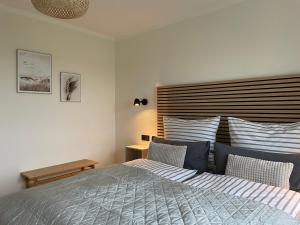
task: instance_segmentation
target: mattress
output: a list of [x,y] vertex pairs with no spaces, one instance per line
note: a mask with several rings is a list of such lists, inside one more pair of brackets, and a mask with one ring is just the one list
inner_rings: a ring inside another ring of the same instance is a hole
[[300,223],[281,210],[249,199],[236,196],[205,188],[198,188],[164,178],[142,168],[122,165],[115,165],[110,167],[85,172],[78,176],[30,189],[4,197],[0,199],[0,225],[7,225],[51,225],[136,225],[149,224],[154,225],[158,224],[165,225],[169,224],[182,225],[211,225],[232,224],[236,225],[247,224],[256,225],[260,224],[271,225],[295,225]]

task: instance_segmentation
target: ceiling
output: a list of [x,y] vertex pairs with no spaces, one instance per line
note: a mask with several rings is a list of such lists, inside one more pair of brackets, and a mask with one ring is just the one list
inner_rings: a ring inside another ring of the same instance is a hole
[[[90,0],[90,7],[87,14],[79,19],[69,20],[63,20],[60,22],[70,24],[80,29],[84,29],[97,34],[116,38],[120,38],[137,34],[165,26],[172,23],[198,16],[204,13],[226,7],[233,4],[241,2],[246,0]],[[32,5],[30,0],[0,0],[0,4],[12,8],[36,15],[43,19],[42,17],[46,17],[35,10]]]

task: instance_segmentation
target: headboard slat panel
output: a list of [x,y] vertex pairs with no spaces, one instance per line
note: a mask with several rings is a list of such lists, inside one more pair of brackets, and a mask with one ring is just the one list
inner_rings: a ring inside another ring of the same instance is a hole
[[157,122],[158,136],[163,136],[163,116],[172,116],[185,119],[200,119],[219,115],[223,117],[218,131],[217,138],[218,142],[229,143],[229,139],[230,141],[227,119],[228,116],[237,117],[256,122],[266,122],[279,123],[296,122],[300,121],[300,75],[291,75],[287,76],[282,76],[266,77],[250,79],[223,81],[198,84],[192,84],[157,87]]
[[210,82],[194,84],[174,85],[157,87],[161,90],[172,89],[182,90],[197,89],[197,87],[201,86],[202,88],[206,87],[211,88],[216,87],[214,88],[227,87],[232,87],[239,86],[237,87],[254,85],[271,84],[294,83],[298,83],[300,78],[299,75],[290,75],[288,76],[278,76],[259,78],[247,79],[233,80],[214,82]]

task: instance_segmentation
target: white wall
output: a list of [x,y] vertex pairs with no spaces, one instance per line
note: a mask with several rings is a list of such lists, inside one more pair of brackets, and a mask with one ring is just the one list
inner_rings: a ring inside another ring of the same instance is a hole
[[[0,139],[0,196],[18,190],[23,186],[19,174],[22,171],[85,158],[97,160],[101,166],[115,161],[115,82],[114,41],[101,38],[82,33],[63,27],[0,10]],[[53,95],[37,94],[26,94],[16,93],[16,48],[40,51],[52,54],[53,60]],[[82,74],[82,103],[60,103],[59,84],[59,75],[60,71],[76,72]]]
[[[138,142],[142,133],[156,135],[156,119],[155,86],[160,85],[188,83],[282,74],[300,73],[300,16],[299,12],[300,0],[249,0],[244,3],[203,15],[197,18],[171,25],[167,27],[130,38],[118,41],[115,53],[113,40],[103,39],[45,22],[9,13],[0,9],[0,154],[0,196],[20,189],[23,185],[18,173],[21,171],[84,158],[91,158],[99,161],[102,166],[115,161],[115,133],[119,161],[123,160],[124,146]],[[17,48],[33,50],[51,53],[53,57],[53,95],[27,94],[16,94],[16,59],[15,52]],[[60,103],[59,98],[59,71],[77,72],[82,74],[82,103]],[[132,106],[135,97],[148,97],[150,104],[146,107],[136,108]],[[116,53],[116,66],[114,59]]]
[[[156,135],[155,86],[159,85],[189,83],[252,77],[285,74],[300,73],[300,16],[299,12],[300,0],[249,0],[244,3],[230,7],[186,21],[171,25],[165,28],[117,42],[116,58],[116,72],[117,76],[116,83],[116,127],[117,147],[120,161],[123,160],[123,149],[125,145],[138,142],[142,133]],[[133,108],[132,103],[135,97],[147,97],[150,103],[148,107]]]

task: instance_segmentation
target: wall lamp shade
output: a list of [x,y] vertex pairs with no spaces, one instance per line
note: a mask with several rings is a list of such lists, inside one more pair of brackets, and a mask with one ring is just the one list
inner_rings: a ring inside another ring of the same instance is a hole
[[143,105],[147,105],[148,104],[148,100],[146,99],[140,99],[136,98],[134,101],[134,106],[140,106],[142,104]]

